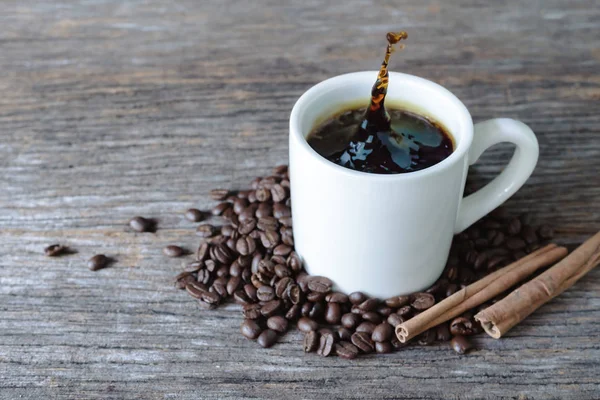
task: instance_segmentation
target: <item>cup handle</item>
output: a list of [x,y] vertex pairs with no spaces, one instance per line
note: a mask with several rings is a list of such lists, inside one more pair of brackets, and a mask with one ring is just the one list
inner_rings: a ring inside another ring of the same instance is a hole
[[474,138],[468,154],[469,165],[474,164],[485,150],[494,145],[503,142],[515,143],[516,147],[514,154],[505,169],[495,178],[480,190],[462,199],[455,226],[455,233],[461,232],[511,197],[525,182],[531,175],[537,162],[539,153],[538,143],[535,134],[528,126],[517,120],[505,118],[498,118],[479,123],[474,126]]

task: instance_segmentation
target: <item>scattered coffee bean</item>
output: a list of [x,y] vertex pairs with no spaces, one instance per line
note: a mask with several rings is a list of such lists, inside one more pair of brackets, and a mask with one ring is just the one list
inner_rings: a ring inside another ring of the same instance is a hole
[[54,245],[47,246],[44,250],[44,254],[49,257],[55,257],[61,255],[65,253],[67,249],[67,247],[59,244],[52,244]]
[[154,224],[152,220],[140,216],[136,216],[129,221],[129,224],[132,229],[138,232],[148,232],[152,230]]
[[421,345],[426,346],[430,345],[434,343],[437,337],[437,333],[436,329],[432,328],[422,333],[417,339],[417,344]]
[[548,240],[552,239],[554,236],[554,230],[550,227],[547,225],[542,225],[538,230],[538,232],[539,236],[543,239]]
[[397,314],[393,313],[387,317],[387,323],[393,327],[394,328],[404,322],[404,318]]
[[375,346],[373,342],[370,337],[370,334],[365,332],[355,332],[351,337],[351,342],[359,349],[364,353],[368,353],[373,352]]
[[334,348],[335,338],[333,334],[328,332],[324,332],[326,333],[321,333],[319,341],[319,346],[317,350],[317,354],[321,356],[325,357],[329,356]]
[[337,303],[329,302],[326,307],[325,318],[326,322],[331,323],[329,324],[335,325],[339,323],[341,318],[341,308],[339,304],[340,303]]
[[212,208],[211,213],[212,215],[219,216],[224,214],[231,206],[230,204],[226,202],[222,202]]
[[88,268],[93,271],[96,271],[104,268],[108,266],[110,259],[101,253],[90,258],[88,262]]
[[196,234],[201,237],[207,238],[213,236],[215,232],[215,228],[212,225],[208,224],[202,224],[204,225],[199,225],[196,230]]
[[267,327],[277,332],[283,333],[287,331],[288,325],[288,320],[281,316],[273,316],[267,319]]
[[375,342],[375,349],[376,353],[381,354],[387,354],[392,352],[394,348],[393,347],[390,341],[385,341],[387,342]]
[[188,220],[192,222],[198,222],[202,220],[204,216],[200,210],[193,208],[189,209],[185,212],[185,218]]
[[357,357],[359,353],[359,349],[354,345],[347,340],[343,340],[335,345],[335,351],[336,355],[342,358],[347,359],[353,359]]
[[460,317],[453,319],[450,325],[450,331],[452,335],[456,336],[460,335],[461,336],[466,336],[471,335],[475,333],[474,327],[474,323],[470,319],[463,317]]
[[274,330],[268,329],[267,329],[260,334],[257,339],[257,343],[262,347],[264,348],[268,348],[272,346],[276,341],[278,336],[276,332]]
[[246,338],[254,340],[255,339],[260,335],[262,331],[259,325],[252,319],[245,319],[242,323],[240,328],[243,336],[247,337]]
[[334,283],[329,279],[325,277],[319,276],[311,276],[308,281],[308,287],[309,289],[319,293],[326,293],[330,291]]
[[385,304],[389,307],[394,308],[398,308],[408,304],[410,300],[410,296],[394,296],[396,297],[389,298],[385,300]]
[[317,330],[318,326],[317,322],[305,316],[300,318],[297,322],[297,326],[299,330],[303,332],[307,332]]
[[450,340],[451,339],[451,335],[449,330],[448,323],[444,323],[440,324],[436,329],[436,334],[438,342],[439,341],[445,342]]
[[383,322],[376,326],[373,331],[371,339],[376,342],[385,342],[391,339],[393,332],[392,326],[386,322]]
[[320,337],[318,333],[314,330],[309,330],[311,331],[307,331],[304,337],[303,347],[305,352],[308,353],[316,351],[319,346],[320,341]]
[[375,329],[376,325],[375,324],[371,322],[366,321],[361,323],[356,327],[356,332],[360,332],[367,333],[371,335]]
[[413,295],[413,299],[410,305],[415,309],[419,311],[423,311],[431,307],[435,304],[435,299],[433,295],[428,293],[417,293]]
[[170,245],[163,248],[163,252],[166,256],[171,257],[179,257],[184,254],[184,249],[178,246],[174,245]]
[[521,231],[522,225],[520,219],[515,217],[516,218],[511,219],[507,227],[507,231],[509,235],[516,235],[520,233]]
[[471,343],[467,338],[463,336],[457,335],[452,338],[451,342],[451,346],[454,351],[459,354],[464,354],[473,347]]
[[210,196],[213,200],[220,201],[224,200],[228,197],[229,193],[230,192],[226,189],[214,189],[210,191]]

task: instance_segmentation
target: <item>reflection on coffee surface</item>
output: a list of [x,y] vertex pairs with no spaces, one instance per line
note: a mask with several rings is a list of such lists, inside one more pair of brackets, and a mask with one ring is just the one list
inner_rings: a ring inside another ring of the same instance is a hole
[[388,64],[394,45],[407,37],[406,32],[389,32],[387,36],[388,43],[385,56],[375,83],[372,89],[370,104],[366,109],[343,110],[315,128],[307,138],[309,145],[322,156],[335,163],[348,168],[364,172],[384,174],[402,173],[420,170],[436,164],[450,155],[453,150],[452,138],[440,125],[426,118],[407,111],[397,110],[387,111],[384,104],[389,82]]

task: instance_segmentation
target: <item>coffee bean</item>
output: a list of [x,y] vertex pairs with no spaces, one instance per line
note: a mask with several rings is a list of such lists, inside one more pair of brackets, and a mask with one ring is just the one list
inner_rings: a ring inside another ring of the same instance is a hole
[[434,343],[437,337],[437,333],[436,329],[432,328],[424,332],[420,335],[418,336],[417,341],[418,345],[426,346],[430,345]]
[[248,255],[252,253],[256,250],[256,245],[255,240],[248,236],[242,236],[236,241],[235,248],[237,252],[241,255]]
[[300,258],[296,253],[296,252],[292,251],[288,257],[287,260],[286,264],[291,270],[295,272],[299,272],[302,268],[302,262]]
[[379,324],[382,320],[382,318],[377,312],[373,311],[369,311],[362,314],[362,316],[363,320],[374,323],[375,324]]
[[365,299],[362,303],[358,304],[358,307],[361,311],[366,312],[375,310],[379,304],[378,300],[374,298]]
[[475,279],[475,275],[472,269],[465,267],[463,267],[459,272],[459,281],[464,284],[468,284],[472,283]]
[[412,313],[412,307],[407,305],[400,308],[396,311],[396,315],[397,313],[398,315],[406,318],[407,317]]
[[185,269],[185,271],[194,272],[196,272],[203,268],[203,263],[198,261],[196,261],[186,264]]
[[234,292],[233,297],[235,302],[242,305],[246,305],[246,304],[250,303],[250,300],[244,291],[240,290],[238,290]]
[[280,278],[289,278],[292,274],[291,270],[285,265],[281,264],[277,264],[276,266],[275,264],[274,270],[275,274]]
[[270,329],[267,329],[261,333],[257,338],[257,342],[260,346],[264,348],[268,348],[272,346],[276,341],[278,336],[276,332],[275,331]]
[[197,278],[197,282],[207,285],[208,285],[212,277],[209,271],[205,269],[198,271]]
[[280,224],[286,227],[292,227],[293,223],[293,222],[291,217],[283,217],[279,219]]
[[331,324],[334,325],[339,323],[341,318],[341,308],[339,304],[330,302],[331,303],[327,303],[325,315],[325,321]]
[[227,210],[231,208],[231,206],[229,203],[225,202],[221,202],[211,209],[211,214],[216,216],[223,215],[226,211]]
[[275,203],[273,207],[273,216],[278,219],[291,216],[291,211],[289,207],[284,205],[280,203]]
[[458,317],[451,321],[450,327],[450,331],[452,335],[457,336],[457,335],[466,336],[471,335],[475,333],[474,326],[473,322],[469,319],[464,317]]
[[256,227],[257,223],[256,219],[252,218],[250,218],[242,222],[241,222],[238,229],[239,233],[243,235],[247,235],[251,233]]
[[542,225],[538,230],[538,234],[541,238],[545,240],[549,240],[553,238],[554,236],[554,231],[550,226],[546,225]]
[[90,270],[95,271],[102,269],[108,266],[110,259],[101,253],[90,258],[87,265]]
[[348,296],[341,292],[333,292],[326,295],[325,299],[327,302],[336,303],[347,303],[348,301]]
[[527,244],[526,243],[523,239],[516,237],[509,237],[506,241],[505,246],[510,250],[514,250],[512,251],[519,250],[525,248]]
[[244,304],[242,313],[243,313],[244,318],[254,320],[258,319],[262,317],[262,315],[260,311],[260,305],[258,304]]
[[257,224],[257,228],[262,231],[266,231],[271,230],[276,231],[279,227],[279,223],[277,219],[273,217],[261,217],[263,218],[259,218]]
[[297,324],[298,329],[303,332],[308,332],[312,330],[316,330],[318,327],[318,323],[313,320],[305,316],[298,319]]
[[166,256],[171,257],[179,257],[184,254],[184,249],[178,246],[174,245],[170,245],[163,248],[163,252]]
[[273,316],[267,319],[267,327],[277,332],[283,333],[287,331],[288,325],[288,320],[281,316]]
[[501,255],[500,256],[496,256],[492,257],[487,261],[486,266],[488,270],[494,269],[501,266],[505,264],[509,257]]
[[231,225],[226,225],[221,227],[221,234],[224,236],[231,238],[235,230],[234,229]]
[[152,220],[140,216],[136,216],[129,221],[129,224],[132,229],[138,232],[148,232],[152,230],[154,224]]
[[361,319],[359,315],[351,313],[347,313],[341,316],[341,324],[345,327],[349,329],[353,329],[360,323]]
[[394,332],[392,326],[386,322],[383,322],[376,326],[372,333],[371,339],[376,342],[385,342],[391,339]]
[[512,236],[519,234],[521,231],[522,225],[520,219],[515,217],[510,220],[507,227],[507,233],[510,235],[514,235]]
[[473,347],[469,340],[466,337],[458,335],[452,338],[451,342],[451,346],[454,351],[459,354],[464,354]]
[[220,201],[225,199],[229,195],[229,191],[226,189],[214,189],[210,191],[210,196],[213,200]]
[[319,276],[311,276],[308,281],[308,288],[313,291],[320,293],[326,293],[330,291],[334,283],[329,279],[325,277]]
[[[313,303],[312,306],[311,310],[309,311],[308,316],[312,319],[319,319],[324,315],[325,311],[325,307],[323,303]],[[306,303],[309,304],[311,303]]]
[[273,249],[273,254],[282,256],[286,256],[291,253],[292,249],[292,247],[288,245],[284,244],[280,244]]
[[370,337],[370,334],[365,332],[355,332],[351,337],[351,341],[358,349],[364,353],[368,353],[373,352],[375,346]]
[[376,326],[375,324],[371,322],[366,321],[361,323],[356,327],[356,332],[362,332],[367,333],[370,335],[372,334]]
[[275,298],[275,294],[273,288],[269,286],[262,286],[257,289],[257,296],[260,301],[262,301],[267,302],[272,300]]
[[529,225],[524,225],[521,231],[521,236],[525,241],[526,243],[530,245],[536,243],[538,240],[538,238],[534,228],[533,228]]
[[286,290],[286,295],[292,304],[298,304],[302,302],[303,298],[303,294],[298,285],[292,284],[290,284]]
[[381,354],[387,354],[392,352],[394,348],[389,340],[384,342],[375,342],[375,349],[376,353]]
[[271,198],[272,198],[274,202],[278,203],[286,200],[288,196],[287,193],[286,188],[285,188],[279,184],[275,184],[271,189]]
[[409,303],[410,299],[409,296],[394,296],[396,297],[389,298],[385,300],[385,304],[390,307],[394,308],[398,308],[403,306]]
[[352,332],[348,329],[344,327],[338,327],[336,331],[337,336],[340,340],[344,340],[349,341],[353,332]]
[[261,309],[261,313],[266,317],[270,317],[276,314],[281,310],[282,304],[281,300],[276,299],[274,300],[268,301],[262,305]]
[[405,321],[405,319],[399,315],[394,313],[391,313],[387,318],[387,323],[394,327],[394,328],[399,325]]
[[237,276],[232,276],[228,281],[226,287],[227,294],[230,296],[237,290],[238,290],[241,285],[241,277]]
[[280,238],[279,233],[273,230],[268,230],[264,232],[261,232],[260,237],[261,242],[264,247],[268,249],[271,249],[275,247],[279,242]]
[[435,300],[434,296],[428,293],[415,293],[413,297],[411,304],[412,307],[419,311],[423,311],[431,307],[435,304]]
[[436,331],[436,337],[438,341],[440,341],[445,342],[450,340],[451,339],[451,335],[449,330],[448,323],[445,322],[437,326]]
[[192,222],[198,222],[202,220],[203,219],[203,215],[201,211],[197,209],[193,208],[189,208],[184,214],[186,219]]
[[199,225],[196,230],[196,234],[201,237],[207,238],[213,236],[215,233],[215,227],[209,224],[202,224],[204,225]]
[[338,357],[345,359],[353,359],[357,357],[359,353],[359,349],[354,345],[346,340],[344,340],[334,345],[336,346],[334,347],[335,353]]
[[44,254],[49,257],[55,257],[61,255],[66,252],[67,249],[68,248],[59,244],[52,244],[54,245],[47,246],[44,250]]
[[497,247],[503,244],[505,240],[505,236],[502,232],[498,232],[491,242],[491,245],[495,247]]
[[485,266],[489,256],[489,254],[485,252],[481,252],[483,253],[479,253],[472,267],[476,270],[478,270]]
[[304,337],[303,347],[305,352],[308,353],[316,351],[319,346],[320,338],[319,334],[314,330],[308,330],[310,331],[306,331],[306,333]]
[[333,334],[329,333],[322,333],[319,340],[319,346],[317,350],[317,354],[321,356],[326,357],[331,354],[334,347],[335,342],[335,338]]
[[295,320],[300,316],[301,306],[298,304],[293,304],[285,314],[285,318],[289,320]]
[[286,175],[288,170],[288,166],[286,165],[278,165],[280,166],[276,166],[273,170],[273,174],[276,175],[280,176],[284,176]]
[[187,271],[184,271],[176,276],[175,283],[176,287],[181,290],[185,289],[185,286],[190,282],[195,281],[195,279],[192,273]]
[[226,278],[222,277],[221,277],[214,281],[212,286],[210,287],[209,291],[213,292],[217,294],[222,298],[222,297],[226,297],[228,294],[226,287],[227,283]]
[[311,291],[306,295],[306,299],[311,302],[320,302],[324,300],[325,296],[325,294],[323,293],[313,292]]
[[390,315],[394,313],[395,310],[393,308],[382,305],[381,305],[377,307],[376,312],[383,317],[386,318]]

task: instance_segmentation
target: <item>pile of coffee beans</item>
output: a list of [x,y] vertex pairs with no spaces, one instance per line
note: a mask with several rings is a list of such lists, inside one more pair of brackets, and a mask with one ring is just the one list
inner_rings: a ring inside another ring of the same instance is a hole
[[[210,197],[219,202],[210,212],[225,222],[218,227],[204,222],[195,232],[203,239],[196,253],[196,258],[176,279],[176,286],[187,291],[203,308],[212,309],[231,298],[242,306],[241,334],[263,347],[270,347],[292,326],[305,333],[303,347],[305,352],[315,352],[321,356],[337,355],[348,360],[369,353],[389,353],[406,346],[398,341],[394,333],[395,326],[420,313],[469,284],[535,250],[553,236],[552,229],[546,226],[535,228],[527,216],[509,217],[500,208],[454,238],[447,265],[440,279],[424,292],[384,299],[371,298],[359,292],[348,294],[332,291],[333,282],[324,277],[310,276],[304,271],[300,259],[294,250],[291,213],[290,184],[287,166],[275,167],[272,176],[254,179],[249,190],[232,191],[224,189],[214,189]],[[475,309],[425,332],[411,342],[420,345],[451,341],[451,347],[461,354],[472,348],[467,337],[483,331],[474,320]]]

